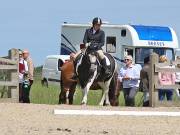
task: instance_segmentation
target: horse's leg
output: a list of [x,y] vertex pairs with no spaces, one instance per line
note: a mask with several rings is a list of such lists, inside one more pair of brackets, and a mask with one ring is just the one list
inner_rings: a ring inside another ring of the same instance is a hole
[[62,90],[61,91],[59,95],[59,104],[65,104],[66,103],[65,98],[66,92]]
[[103,92],[101,100],[99,104],[101,106],[103,106],[105,100],[105,105],[110,105],[109,96],[108,91],[109,93],[109,87],[111,80],[112,79],[107,80],[109,81],[103,82],[98,83],[101,87],[103,90]]
[[109,96],[109,88],[111,81],[111,79],[105,82],[105,87],[106,85],[104,92],[105,90],[104,94],[105,92],[105,105],[110,105]]
[[86,105],[87,103],[87,97],[89,89],[87,86],[83,89],[83,98],[81,104],[82,105]]
[[68,96],[69,98],[70,89],[67,89],[66,92],[66,98],[65,96],[66,100],[66,104],[69,104],[69,100]]
[[64,98],[65,93],[64,92],[64,88],[62,80],[61,80],[60,84],[61,88],[59,96],[59,104],[64,104],[65,103]]
[[69,104],[73,104],[73,99],[76,88],[77,83],[76,82],[72,84],[70,88],[69,93],[68,100],[69,98]]
[[83,98],[81,104],[84,105],[85,104],[86,106],[87,102],[87,98],[88,92],[91,86],[92,85],[97,74],[97,68],[96,68],[93,76],[87,84],[85,88],[83,90]]
[[101,106],[103,106],[105,99],[105,87],[104,82],[98,82],[99,85],[102,89],[102,96],[101,100],[99,104]]
[[86,87],[83,89],[83,98],[81,104],[84,105],[85,104],[86,106],[87,102],[87,98],[90,87],[92,84],[94,80],[95,79],[92,80],[91,78],[91,81],[87,83]]

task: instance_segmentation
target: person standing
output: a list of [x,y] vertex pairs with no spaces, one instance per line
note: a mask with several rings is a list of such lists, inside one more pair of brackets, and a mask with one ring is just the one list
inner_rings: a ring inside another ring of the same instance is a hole
[[19,102],[22,103],[23,103],[23,87],[24,75],[27,71],[28,73],[28,67],[27,63],[23,58],[22,53],[23,55],[22,50],[19,50]]
[[143,106],[145,107],[149,106],[149,64],[150,60],[149,56],[145,58],[144,59],[144,65],[141,71],[140,72],[140,83],[139,87],[140,91],[144,92],[143,93],[143,98],[144,96],[143,102]]
[[132,56],[130,55],[128,55],[124,57],[125,66],[120,69],[119,77],[118,77],[121,83],[122,81],[123,85],[123,90],[125,101],[125,105],[128,106],[135,106],[135,97],[138,89],[138,85],[139,85],[138,81],[140,78],[140,68],[132,64],[133,62]]
[[27,50],[23,50],[23,57],[26,62],[27,60],[28,70],[28,76],[29,82],[30,88],[29,86],[29,91],[25,93],[24,98],[24,103],[30,103],[30,100],[29,95],[31,87],[33,83],[34,78],[33,75],[34,71],[34,67],[32,59],[30,57],[29,51]]
[[[158,75],[159,84],[162,85],[171,85],[175,84],[175,73],[169,72],[159,72]],[[165,99],[165,95],[168,101],[172,101],[173,93],[173,89],[159,89],[158,92],[159,100],[162,101]],[[165,55],[161,55],[159,58],[159,62],[162,63],[166,63],[168,60],[166,56]],[[163,68],[173,68],[173,66],[166,66]]]

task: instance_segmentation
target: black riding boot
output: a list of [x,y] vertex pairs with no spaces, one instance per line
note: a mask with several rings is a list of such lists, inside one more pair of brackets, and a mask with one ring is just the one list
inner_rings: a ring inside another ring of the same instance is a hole
[[106,58],[105,58],[101,60],[101,64],[105,71],[105,74],[109,76],[111,73],[107,66],[106,62]]

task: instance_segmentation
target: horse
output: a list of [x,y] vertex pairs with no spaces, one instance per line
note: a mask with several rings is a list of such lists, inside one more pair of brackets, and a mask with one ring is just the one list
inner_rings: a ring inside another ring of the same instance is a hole
[[74,75],[75,71],[74,73],[74,63],[72,59],[68,61],[61,66],[63,67],[60,67],[61,73],[61,79],[60,77],[61,82],[60,80],[61,91],[59,95],[59,104],[73,104],[73,98],[75,90],[77,84],[77,80],[73,79],[72,79]]
[[[74,93],[76,89],[76,84],[77,86],[78,80],[76,79],[72,79],[74,75],[75,71],[74,70],[74,62],[75,61],[71,60],[62,65],[61,70],[61,80],[60,84],[61,88],[61,91],[59,95],[59,104],[73,104],[73,99]],[[117,80],[118,75],[117,72],[116,72],[113,77],[110,84],[109,89],[109,96],[110,104],[113,106],[118,106],[119,104],[119,99],[118,101],[119,93],[119,89],[120,91]],[[100,86],[96,83],[94,82],[90,88],[92,90],[99,90],[100,88]]]
[[[74,70],[74,62],[72,59],[62,65],[61,70],[61,76],[60,80],[61,91],[59,95],[59,104],[73,104],[73,98],[76,88],[76,84],[77,86],[78,80],[76,79],[72,79],[74,75],[75,71]],[[120,91],[117,80],[118,75],[117,72],[116,72],[113,77],[110,84],[109,89],[109,96],[110,104],[113,106],[118,106],[119,104],[119,99],[118,101],[119,93],[119,89]],[[90,88],[92,90],[99,90],[100,88],[100,86],[96,83],[94,82]]]
[[87,98],[88,92],[93,83],[94,82],[98,84],[103,90],[103,92],[101,100],[99,104],[100,105],[102,106],[104,103],[105,101],[105,105],[110,105],[109,96],[109,87],[112,79],[115,73],[117,68],[117,64],[115,60],[111,54],[105,53],[105,55],[107,66],[111,72],[111,74],[109,75],[105,74],[104,69],[100,63],[97,52],[96,51],[97,46],[96,44],[92,44],[86,47],[85,47],[84,51],[82,51],[80,58],[75,61],[75,70],[76,74],[78,77],[79,83],[81,87],[83,90],[83,96],[81,104],[84,105],[88,104],[87,103]]

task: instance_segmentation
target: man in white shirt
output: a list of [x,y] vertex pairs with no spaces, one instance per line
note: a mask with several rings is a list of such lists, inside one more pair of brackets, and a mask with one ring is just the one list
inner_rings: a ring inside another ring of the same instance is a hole
[[125,105],[128,106],[134,106],[135,104],[135,98],[137,91],[139,83],[138,81],[140,78],[140,71],[141,69],[139,67],[132,64],[133,60],[131,55],[128,55],[124,57],[125,66],[120,69],[120,74],[118,78],[120,79],[120,83],[121,81],[123,85],[123,90],[125,101]]

